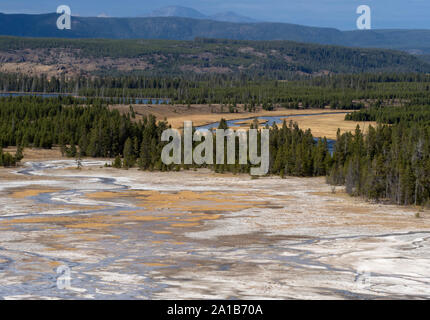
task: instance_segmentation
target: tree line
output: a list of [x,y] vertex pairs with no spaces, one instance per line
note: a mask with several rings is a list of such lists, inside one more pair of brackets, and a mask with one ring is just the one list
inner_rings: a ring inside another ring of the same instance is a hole
[[[65,99],[60,98],[19,97],[17,98],[0,98],[0,146],[4,148],[11,146],[45,148],[49,149],[56,145],[60,146],[63,154],[74,157],[79,153],[80,156],[103,157],[113,157],[122,153],[127,141],[131,140],[136,148],[140,148],[143,141],[155,141],[167,125],[163,122],[157,123],[152,116],[135,122],[130,114],[122,114],[117,110],[112,110],[101,100],[94,100],[92,105],[83,105],[81,100],[69,97]],[[74,103],[70,105],[63,104],[67,101]]]
[[401,105],[430,105],[430,75],[408,73],[410,74],[370,74],[348,75],[332,75],[308,78],[292,81],[282,81],[253,78],[245,76],[223,75],[201,76],[195,79],[168,77],[129,76],[125,77],[81,77],[69,79],[63,78],[32,77],[22,75],[0,74],[0,89],[5,92],[12,91],[48,93],[65,93],[75,96],[104,99],[111,104],[152,104],[139,98],[164,99],[164,103],[177,104],[221,104],[232,106],[240,104],[246,106],[248,111],[260,107],[267,109],[275,107],[296,108],[305,108],[359,109],[366,106]]
[[412,107],[376,107],[356,112],[346,116],[346,120],[365,121],[378,121],[379,125],[375,128],[370,125],[368,133],[364,134],[358,127],[354,133],[338,134],[333,160],[333,164],[327,179],[329,183],[344,185],[349,194],[377,200],[383,200],[402,205],[412,204],[417,205],[429,204],[430,194],[430,116],[429,107],[420,106]]

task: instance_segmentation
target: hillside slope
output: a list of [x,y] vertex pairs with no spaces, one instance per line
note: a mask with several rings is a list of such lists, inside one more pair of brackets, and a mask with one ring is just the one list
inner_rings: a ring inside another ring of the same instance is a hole
[[311,27],[284,23],[237,23],[175,17],[114,18],[72,17],[72,30],[58,30],[56,26],[57,14],[28,15],[18,14],[0,14],[0,35],[35,37],[84,38],[131,39],[155,39],[192,40],[197,37],[242,40],[286,40],[311,43],[341,45],[347,46],[397,49],[420,54],[430,54],[430,30],[381,30],[359,31],[340,31],[336,29]]
[[374,49],[363,49],[300,43],[288,41],[253,41],[198,39],[193,41],[153,40],[52,39],[0,37],[0,72],[57,75],[93,74],[134,73],[167,74],[171,75],[216,73],[223,74],[246,74],[252,76],[263,76],[269,78],[286,79],[299,75],[311,75],[333,73],[383,72],[430,72],[430,65],[409,54],[398,51]]

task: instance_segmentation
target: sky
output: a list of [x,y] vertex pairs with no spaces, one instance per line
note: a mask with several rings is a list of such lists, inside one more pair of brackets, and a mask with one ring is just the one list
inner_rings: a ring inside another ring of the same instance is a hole
[[106,16],[129,17],[142,16],[154,10],[164,6],[177,5],[194,8],[207,15],[225,11],[230,11],[262,21],[294,23],[305,25],[337,28],[343,30],[351,30],[356,29],[356,21],[359,16],[356,12],[358,5],[368,5],[372,11],[372,29],[394,28],[409,29],[430,29],[430,0],[156,0],[27,0],[0,0],[0,12],[7,13],[40,13],[55,12],[58,5],[68,5],[72,11],[72,15],[89,16]]

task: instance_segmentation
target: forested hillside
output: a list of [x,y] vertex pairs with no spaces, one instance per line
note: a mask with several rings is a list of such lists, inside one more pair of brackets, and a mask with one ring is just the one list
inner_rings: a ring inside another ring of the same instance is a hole
[[136,39],[155,39],[192,40],[196,37],[241,40],[287,40],[301,42],[336,45],[396,49],[412,52],[425,53],[430,54],[430,30],[381,30],[359,31],[342,31],[331,28],[310,27],[285,23],[235,23],[175,17],[129,18],[114,18],[72,17],[72,30],[58,30],[56,26],[57,14],[28,15],[22,14],[0,14],[0,25],[1,35],[33,37],[80,38]]
[[190,41],[148,40],[86,40],[40,39],[0,37],[0,71],[11,73],[21,73],[29,75],[65,76],[69,78],[80,75],[107,75],[134,74],[158,76],[176,76],[210,74],[232,74],[273,79],[289,79],[305,75],[318,75],[330,73],[395,72],[430,72],[430,64],[422,61],[415,56],[396,51],[373,49],[362,49],[299,43],[288,41],[245,41],[198,39]]

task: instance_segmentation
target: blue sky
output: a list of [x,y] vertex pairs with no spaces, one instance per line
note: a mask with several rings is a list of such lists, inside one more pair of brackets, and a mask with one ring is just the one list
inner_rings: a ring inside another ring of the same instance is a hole
[[355,13],[358,6],[365,4],[370,6],[372,10],[372,28],[415,28],[430,29],[430,0],[156,0],[47,0],[0,0],[0,12],[11,13],[39,13],[54,12],[59,4],[70,5],[73,15],[90,16],[106,15],[111,16],[137,16],[146,14],[157,8],[170,5],[180,5],[194,8],[205,14],[211,14],[222,11],[231,11],[263,21],[269,21],[286,22],[307,25],[333,27],[345,30],[355,29],[357,14]]

